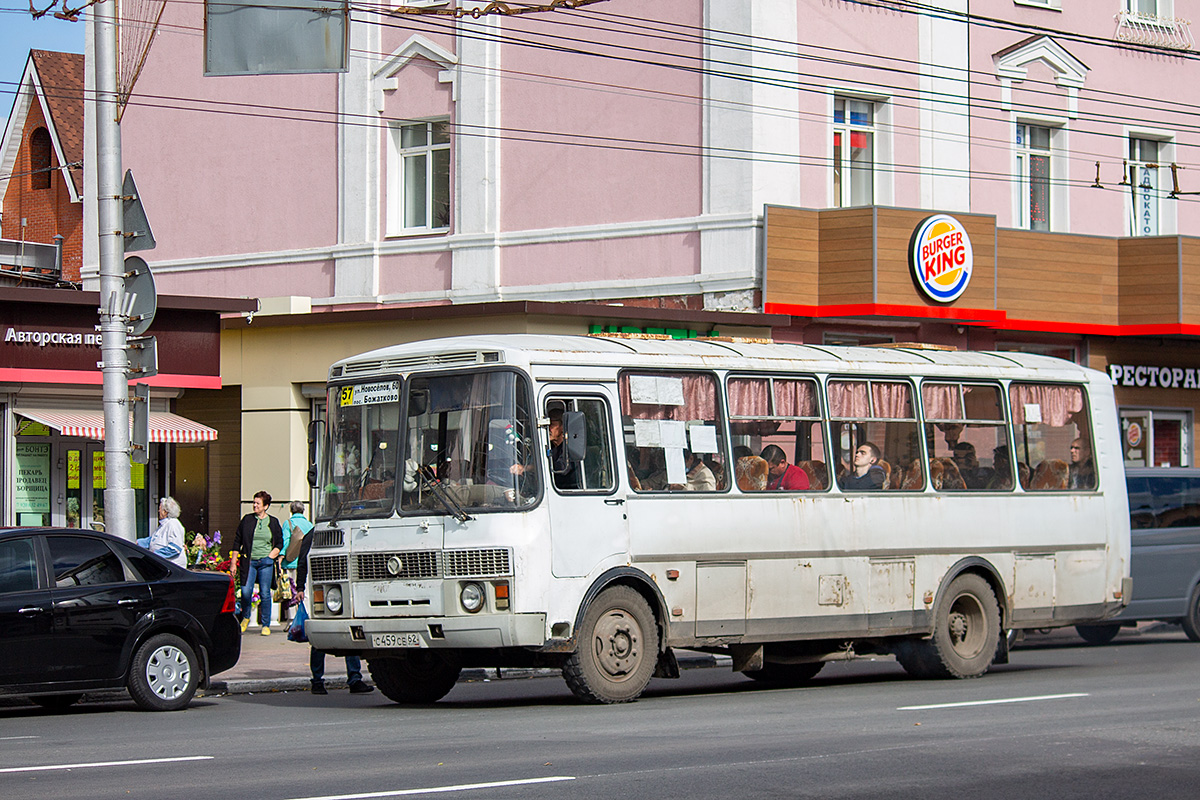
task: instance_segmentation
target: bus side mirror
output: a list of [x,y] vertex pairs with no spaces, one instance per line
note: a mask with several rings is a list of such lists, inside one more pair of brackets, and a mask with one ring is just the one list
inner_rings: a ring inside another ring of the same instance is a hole
[[309,423],[308,430],[308,466],[307,477],[310,487],[316,488],[318,482],[318,473],[317,458],[318,440],[321,434],[321,430],[324,426],[324,420],[314,420]]
[[587,445],[587,432],[585,416],[583,412],[575,411],[564,411],[563,416],[563,422],[567,457],[570,462],[581,462],[585,460]]

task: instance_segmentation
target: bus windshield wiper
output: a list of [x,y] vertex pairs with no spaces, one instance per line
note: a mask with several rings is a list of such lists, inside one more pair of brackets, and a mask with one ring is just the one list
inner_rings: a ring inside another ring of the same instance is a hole
[[446,485],[439,479],[431,466],[423,465],[414,470],[417,478],[443,506],[450,515],[460,522],[465,522],[473,519],[452,496],[447,490]]

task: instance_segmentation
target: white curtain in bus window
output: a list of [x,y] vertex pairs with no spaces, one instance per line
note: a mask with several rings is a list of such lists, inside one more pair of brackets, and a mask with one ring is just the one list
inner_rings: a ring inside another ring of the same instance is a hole
[[1005,456],[1001,470],[996,469],[997,451],[1006,456],[1007,431],[1004,421],[1000,390],[998,386],[925,382],[921,387],[926,445],[929,455],[929,471],[931,486],[940,491],[1007,491],[1013,488],[1012,468]]
[[[733,450],[737,485],[744,491],[764,490],[772,480],[784,491],[818,491],[828,488],[829,482],[824,430],[817,399],[817,385],[814,379],[763,377],[730,377],[727,382]],[[771,474],[768,462],[777,463],[781,456],[786,459],[785,463],[802,471],[807,479],[808,489],[794,488],[806,481],[783,480]]]
[[726,459],[716,396],[716,382],[712,375],[704,373],[625,373],[620,377],[619,388],[629,481],[634,491],[721,491],[727,486]]
[[830,380],[828,384],[829,403],[833,428],[832,441],[839,475],[854,471],[853,457],[856,449],[867,442],[880,452],[878,464],[885,473],[884,489],[919,491],[924,488],[926,471],[921,463],[916,419],[911,387],[906,381],[866,380]]
[[1097,486],[1092,450],[1090,429],[1082,386],[1073,385],[1013,383],[1010,388],[1010,400],[1014,428],[1018,470],[1022,486],[1028,491],[1094,490]]

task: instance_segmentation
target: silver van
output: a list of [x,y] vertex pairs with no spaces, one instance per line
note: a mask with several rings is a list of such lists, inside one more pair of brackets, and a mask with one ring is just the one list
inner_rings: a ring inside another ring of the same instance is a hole
[[1128,607],[1118,616],[1101,624],[1075,626],[1079,635],[1091,644],[1111,642],[1123,624],[1154,620],[1180,624],[1190,640],[1200,642],[1200,468],[1141,468],[1126,470],[1131,526],[1131,568],[1133,595]]

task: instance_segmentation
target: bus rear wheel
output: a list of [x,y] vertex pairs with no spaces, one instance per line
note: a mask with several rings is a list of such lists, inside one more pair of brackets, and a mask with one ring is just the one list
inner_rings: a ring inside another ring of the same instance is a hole
[[455,685],[461,672],[461,666],[453,655],[433,650],[412,650],[385,657],[373,657],[368,660],[368,667],[373,680],[383,694],[394,702],[404,704],[430,704],[442,699]]
[[747,677],[765,683],[791,687],[800,686],[807,683],[819,673],[824,666],[826,662],[808,662],[795,664],[764,663],[762,670],[746,671],[742,673]]
[[1200,642],[1200,585],[1197,585],[1193,590],[1190,596],[1186,614],[1180,621],[1183,629],[1188,638],[1194,642]]
[[633,701],[642,693],[653,675],[657,663],[659,638],[656,620],[646,600],[632,588],[625,586],[613,586],[601,592],[588,607],[577,635],[576,649],[563,666],[563,678],[576,697],[587,703],[607,704]]
[[897,660],[911,676],[921,678],[972,678],[981,676],[989,669],[995,657],[1000,637],[1000,615],[997,600],[989,584],[980,576],[968,573],[960,575],[950,583],[936,614],[933,635],[927,639],[912,639],[901,642],[896,649]]

